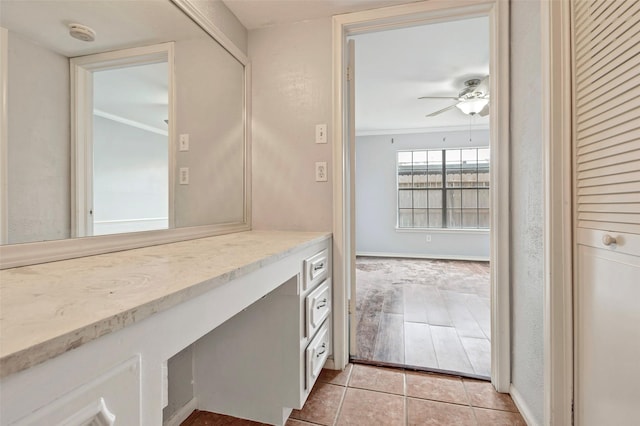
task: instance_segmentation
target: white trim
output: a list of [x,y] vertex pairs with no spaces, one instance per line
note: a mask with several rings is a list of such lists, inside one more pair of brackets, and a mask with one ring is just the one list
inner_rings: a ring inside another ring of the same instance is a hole
[[[214,35],[222,32],[211,21],[199,19],[195,16],[193,0],[172,0],[184,13],[196,22],[240,62],[244,65],[245,91],[245,105],[244,120],[245,142],[244,222],[201,226],[103,236],[34,243],[29,243],[0,246],[0,269],[87,256],[136,248],[244,231],[251,230],[251,68],[248,58],[227,38]],[[175,134],[173,119],[169,124],[169,134]],[[170,138],[170,147],[174,146],[175,142],[174,138]],[[170,210],[170,226],[172,226],[172,214]],[[175,89],[170,92],[170,97],[175,95]],[[172,193],[169,200],[173,202]],[[174,164],[169,165],[175,170]],[[172,188],[174,183],[170,182]]]
[[0,244],[6,244],[8,240],[8,30],[4,28],[0,27]]
[[446,126],[422,128],[387,129],[379,130],[356,130],[356,136],[377,136],[403,134],[415,134],[434,133],[453,132],[475,130],[489,130],[489,125],[484,124],[480,125],[476,125],[469,126]]
[[99,221],[95,221],[96,224],[104,224],[125,223],[145,222],[148,221],[158,221],[167,220],[168,222],[168,217],[158,217],[156,218],[143,218],[127,219],[107,220]]
[[499,392],[508,392],[510,383],[510,363],[509,216],[509,3],[505,1],[471,0],[459,1],[420,2],[348,14],[333,17],[333,120],[334,208],[333,219],[335,308],[334,313],[334,355],[336,367],[343,368],[348,358],[348,316],[346,304],[351,282],[351,272],[349,267],[353,243],[348,226],[351,214],[350,208],[349,189],[353,177],[347,161],[349,148],[345,142],[345,77],[343,72],[346,59],[345,40],[347,36],[365,32],[475,16],[490,16],[491,63],[490,68],[492,95],[490,122],[492,158],[492,224],[491,262],[492,274],[492,382]]
[[165,136],[168,136],[168,131],[157,127],[152,126],[114,114],[109,113],[98,109],[94,109],[93,112],[94,115],[102,118],[146,131]]
[[198,401],[195,397],[190,400],[182,407],[173,414],[170,418],[163,422],[163,426],[178,426],[182,424],[198,407]]
[[233,223],[159,230],[101,236],[8,245],[0,246],[0,269],[4,269],[68,259],[83,257],[156,245],[245,231],[251,230],[249,224]]
[[[509,389],[509,393],[514,403],[528,426],[540,426],[534,419],[534,417],[530,408],[526,403],[525,399],[522,396],[512,384]],[[558,423],[558,425],[570,425],[570,423]]]
[[572,151],[571,64],[570,1],[543,1],[541,5],[542,87],[543,102],[542,106],[544,161],[544,275],[543,341],[544,345],[544,411],[543,424],[548,425],[572,424],[573,373],[572,266]]
[[423,259],[446,260],[482,261],[490,261],[490,258],[486,256],[477,256],[455,255],[423,254],[425,253],[402,253],[380,252],[363,252],[357,251],[355,256],[378,257],[403,258]]

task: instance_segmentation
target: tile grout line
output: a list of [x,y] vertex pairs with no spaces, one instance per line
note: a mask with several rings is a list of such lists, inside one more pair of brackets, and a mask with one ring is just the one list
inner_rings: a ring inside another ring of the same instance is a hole
[[340,402],[336,411],[336,413],[332,426],[336,426],[339,416],[340,416],[346,394],[349,387],[349,385],[354,368],[353,364],[351,364],[351,367],[348,374],[345,382],[344,391],[341,398]]

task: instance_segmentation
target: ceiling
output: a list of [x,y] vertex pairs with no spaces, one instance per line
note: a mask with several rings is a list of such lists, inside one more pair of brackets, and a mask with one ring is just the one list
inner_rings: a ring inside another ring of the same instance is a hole
[[[489,117],[469,116],[454,108],[435,117],[427,119],[426,115],[453,104],[454,100],[417,100],[421,96],[456,96],[464,86],[464,81],[470,78],[484,77],[489,74],[489,19],[484,17],[363,34],[353,37],[356,41],[356,133],[361,134],[375,134],[430,131],[457,128],[488,128]],[[387,6],[410,3],[405,0],[222,0],[249,30]]]

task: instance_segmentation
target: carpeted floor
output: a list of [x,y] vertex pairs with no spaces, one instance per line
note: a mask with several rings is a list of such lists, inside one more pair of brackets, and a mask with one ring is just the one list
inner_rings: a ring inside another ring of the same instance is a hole
[[356,276],[357,359],[435,369],[486,377],[490,377],[490,287],[488,262],[363,257],[357,257]]

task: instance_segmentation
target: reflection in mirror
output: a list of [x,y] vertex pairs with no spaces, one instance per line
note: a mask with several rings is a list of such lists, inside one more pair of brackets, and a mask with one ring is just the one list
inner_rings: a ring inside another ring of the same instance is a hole
[[[3,128],[0,196],[0,241],[8,244],[176,227],[246,223],[245,66],[206,33],[169,0],[117,2],[107,0],[85,1],[43,1],[1,0],[0,9],[2,59],[0,79],[7,78],[6,109],[1,115]],[[87,42],[69,36],[70,23],[84,24],[95,30],[95,41]],[[145,49],[170,45],[162,59],[145,57]],[[138,51],[143,60],[132,60],[129,51]],[[99,66],[89,65],[93,54]],[[178,139],[188,140],[188,144],[178,144]],[[74,70],[69,63],[83,66]],[[118,57],[118,52],[125,52],[124,59]]]

